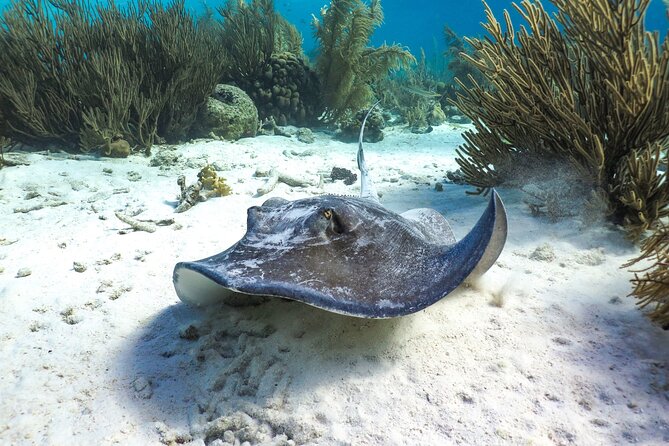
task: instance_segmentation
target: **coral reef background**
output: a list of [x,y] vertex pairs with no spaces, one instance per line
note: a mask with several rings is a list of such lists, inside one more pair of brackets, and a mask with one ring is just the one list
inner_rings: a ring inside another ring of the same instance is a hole
[[[376,46],[385,43],[399,42],[409,47],[416,56],[420,48],[425,48],[428,53],[435,51],[444,51],[442,35],[444,23],[448,23],[458,35],[478,35],[482,32],[480,24],[486,17],[479,1],[463,1],[450,0],[436,2],[432,0],[414,0],[408,9],[406,2],[395,0],[385,0],[383,4],[385,15],[385,24],[373,35],[372,44]],[[295,24],[304,37],[304,47],[307,54],[315,50],[316,44],[310,25],[311,14],[318,14],[320,9],[326,2],[319,0],[281,0],[276,2],[276,10],[290,22]],[[656,30],[666,34],[667,26],[664,14],[665,6],[661,0],[651,0],[646,26],[650,30]],[[504,9],[510,9],[512,20],[518,21],[518,16],[511,7],[511,0],[492,0],[487,3],[496,15],[501,17]],[[186,2],[190,10],[196,13],[202,13],[206,7],[213,8],[224,2],[213,0],[191,0]],[[9,0],[0,0],[0,9],[4,9],[9,4]],[[546,9],[551,12],[555,10],[549,2],[544,2]],[[116,4],[123,6],[129,0],[118,0]]]
[[[482,31],[479,23],[486,19],[480,1],[469,1],[465,2],[453,0],[435,2],[431,0],[416,0],[411,3],[411,7],[407,9],[406,2],[395,0],[385,0],[383,4],[385,15],[385,24],[373,35],[372,44],[377,46],[387,42],[400,42],[410,48],[417,55],[420,48],[425,48],[428,53],[435,51],[444,51],[442,35],[444,23],[448,23],[458,35],[479,35]],[[310,26],[311,14],[317,14],[325,2],[318,0],[281,0],[276,2],[276,10],[291,23],[293,23],[304,36],[304,50],[308,54],[316,49],[316,43]],[[664,14],[665,6],[661,0],[651,0],[646,26],[650,30],[657,30],[666,34],[667,26]],[[488,2],[495,15],[501,16],[504,9],[510,9],[512,20],[517,21],[519,17],[511,7],[511,0],[492,0]],[[199,14],[207,7],[213,8],[224,2],[213,0],[191,0],[186,2],[190,10]],[[0,0],[0,10],[8,6],[10,0]],[[552,12],[556,9],[548,2],[544,2],[546,9]],[[116,4],[123,6],[129,0],[118,0]]]

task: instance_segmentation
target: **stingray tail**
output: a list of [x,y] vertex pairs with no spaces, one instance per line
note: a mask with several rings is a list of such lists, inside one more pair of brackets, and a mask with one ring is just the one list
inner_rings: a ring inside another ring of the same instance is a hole
[[379,202],[379,197],[365,162],[363,146],[363,136],[366,122],[371,113],[380,102],[380,100],[374,103],[365,116],[362,123],[359,136],[359,146],[357,154],[357,162],[361,177],[361,190],[360,197],[363,198],[370,199],[376,202]]

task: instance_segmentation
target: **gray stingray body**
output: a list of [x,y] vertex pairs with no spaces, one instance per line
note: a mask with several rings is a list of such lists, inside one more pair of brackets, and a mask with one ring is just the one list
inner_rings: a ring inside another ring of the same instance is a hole
[[503,249],[507,232],[507,221],[503,203],[494,190],[487,207],[474,227],[461,241],[457,242],[447,220],[433,209],[414,209],[399,215],[380,205],[365,165],[360,141],[358,159],[362,180],[361,197],[321,196],[291,201],[278,198],[269,199],[261,206],[248,208],[247,231],[241,240],[223,252],[198,261],[177,263],[173,275],[175,290],[182,301],[196,305],[204,305],[215,302],[234,294],[281,297],[306,303],[330,311],[364,318],[385,318],[406,315],[420,310],[438,301],[466,280],[482,274],[492,266]]

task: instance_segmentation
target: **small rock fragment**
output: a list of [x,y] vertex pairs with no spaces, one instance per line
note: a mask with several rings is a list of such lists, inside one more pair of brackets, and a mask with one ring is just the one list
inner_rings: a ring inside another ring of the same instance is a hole
[[561,345],[571,345],[572,343],[572,341],[566,338],[558,336],[559,337],[555,337],[551,340],[555,343]]
[[142,177],[140,173],[135,171],[130,171],[127,173],[127,177],[129,181],[134,182],[140,181]]
[[606,427],[610,426],[610,423],[608,421],[598,418],[596,418],[591,420],[591,424],[592,424],[598,427]]
[[66,323],[70,325],[74,325],[82,321],[83,317],[77,314],[74,307],[68,307],[60,313],[62,320]]
[[18,270],[16,274],[16,278],[21,278],[29,276],[33,273],[32,272],[30,268],[22,268]]
[[622,303],[623,302],[621,298],[618,296],[614,296],[609,299],[609,303],[612,304],[617,305]]
[[299,128],[296,133],[296,134],[298,141],[308,144],[314,143],[315,139],[315,138],[312,132],[309,128]]
[[18,207],[13,209],[14,214],[15,213],[28,213],[33,211],[40,210],[44,208],[44,204],[42,203],[35,203],[31,205],[24,207]]
[[135,392],[135,397],[142,399],[151,399],[153,392],[152,387],[150,381],[144,377],[137,377],[132,383],[132,387]]
[[45,325],[37,321],[33,321],[29,326],[30,333],[31,332],[37,332],[46,327],[45,326]]
[[82,273],[86,271],[87,267],[86,265],[80,262],[75,262],[77,261],[73,262],[73,268],[75,272]]
[[105,292],[113,286],[113,282],[108,280],[104,280],[102,281],[101,281],[96,291],[96,293],[103,293]]
[[179,336],[183,339],[191,341],[197,340],[199,337],[199,332],[197,327],[191,324],[185,329],[180,331]]
[[556,256],[552,246],[546,243],[538,247],[530,254],[529,258],[533,260],[548,262],[551,262],[555,260]]
[[475,403],[474,398],[470,395],[464,392],[458,392],[458,395],[463,402],[467,404],[473,404]]
[[446,174],[446,179],[450,182],[454,184],[463,185],[467,184],[465,176],[463,172],[459,169],[458,169],[454,171],[447,171]]
[[109,294],[109,300],[116,300],[121,297],[121,296],[127,292],[132,291],[132,287],[130,286],[121,286],[112,290]]
[[581,252],[577,255],[575,259],[576,263],[589,266],[596,266],[600,265],[605,262],[605,254],[603,248],[596,248]]
[[357,174],[356,174],[345,168],[333,167],[330,176],[333,181],[339,180],[343,180],[344,184],[351,185],[355,183],[357,179]]
[[233,432],[229,430],[226,430],[223,434],[223,440],[228,443],[234,444],[235,440],[235,437]]
[[80,191],[87,187],[86,183],[80,180],[76,180],[72,179],[73,180],[69,180],[70,187],[71,187],[73,191]]
[[150,161],[149,165],[153,167],[158,167],[163,170],[178,166],[183,160],[183,156],[177,152],[176,147],[169,146],[158,150],[155,154]]
[[[290,155],[298,157],[303,157],[312,156],[316,153],[313,150],[309,149],[302,151],[291,150],[289,153]],[[286,154],[285,151],[284,154]]]
[[116,261],[120,260],[121,258],[121,254],[119,253],[115,253],[109,258],[100,260],[95,263],[97,265],[109,265]]

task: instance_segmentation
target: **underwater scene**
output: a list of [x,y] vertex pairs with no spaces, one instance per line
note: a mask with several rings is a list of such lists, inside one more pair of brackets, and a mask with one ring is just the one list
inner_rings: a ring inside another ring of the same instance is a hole
[[669,0],[398,1],[394,0],[0,0],[0,445],[185,445],[196,446],[307,445],[669,445]]

